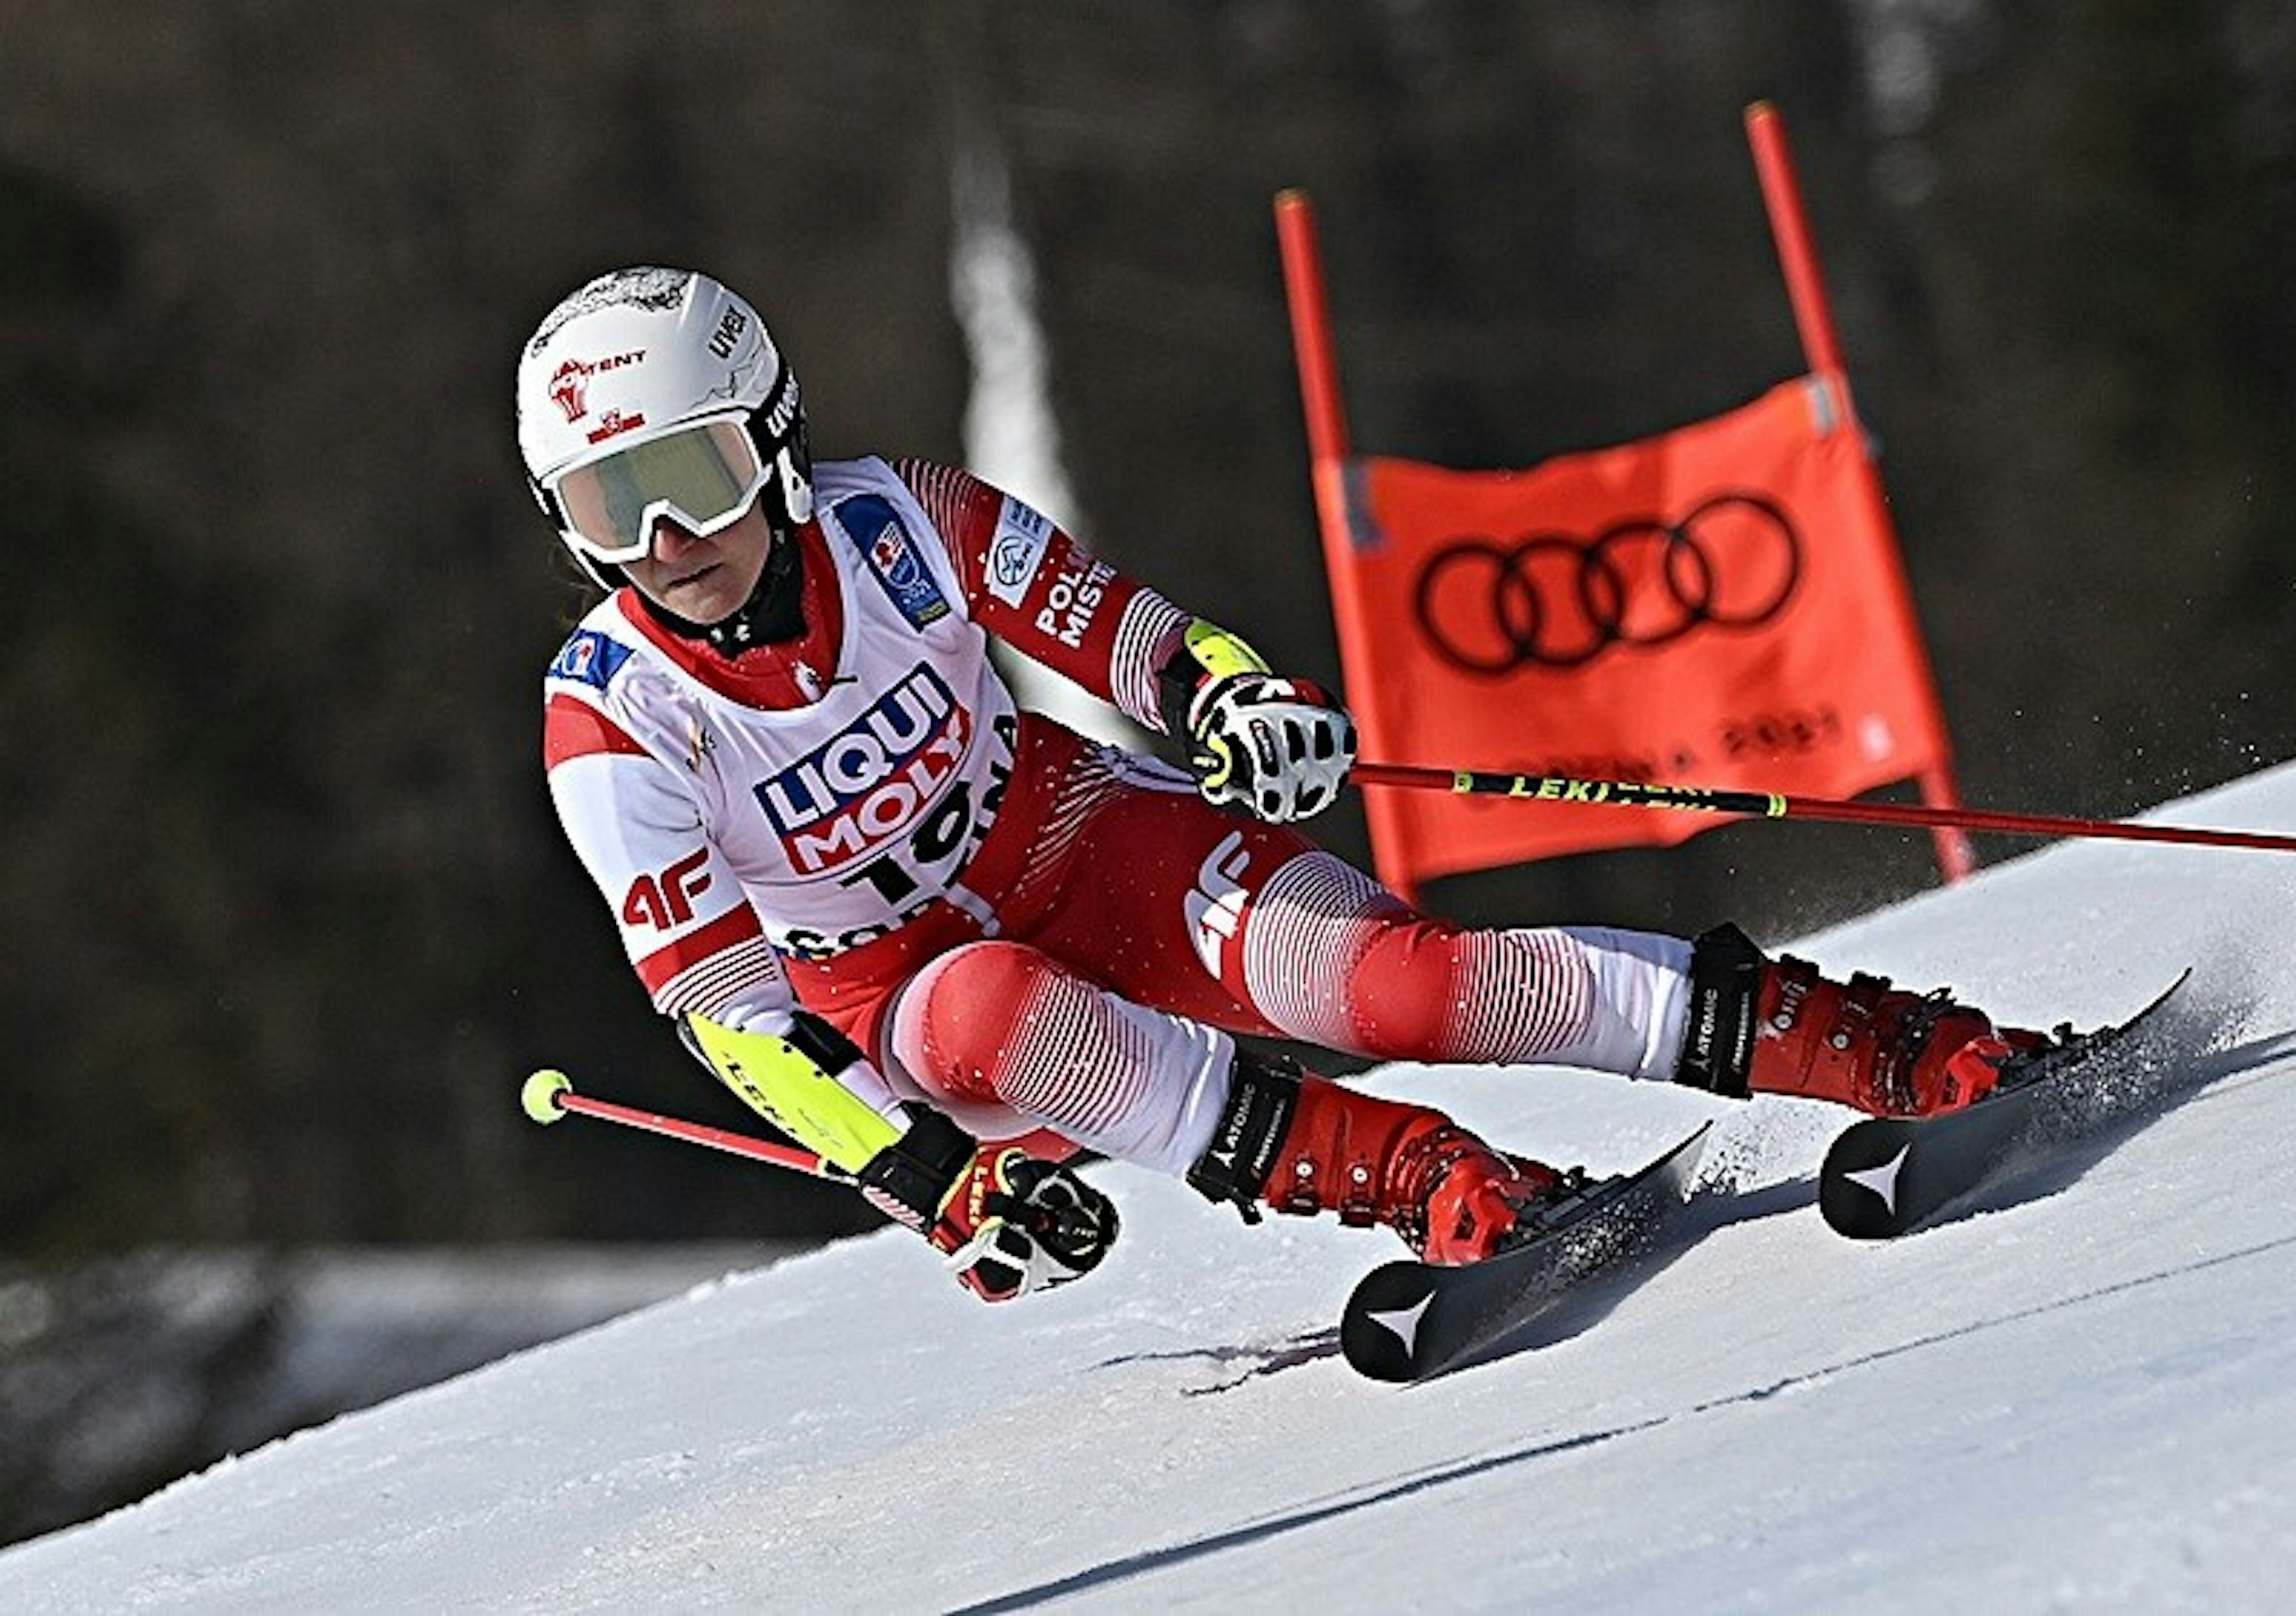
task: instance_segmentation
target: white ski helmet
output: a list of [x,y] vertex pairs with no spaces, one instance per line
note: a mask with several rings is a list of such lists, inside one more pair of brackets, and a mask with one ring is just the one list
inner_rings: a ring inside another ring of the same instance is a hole
[[667,515],[701,537],[724,529],[759,500],[778,544],[812,515],[810,471],[799,386],[753,307],[713,278],[685,270],[639,266],[598,276],[546,315],[522,352],[514,385],[519,444],[532,489],[584,570],[607,588],[621,582],[619,564],[648,555],[656,522]]

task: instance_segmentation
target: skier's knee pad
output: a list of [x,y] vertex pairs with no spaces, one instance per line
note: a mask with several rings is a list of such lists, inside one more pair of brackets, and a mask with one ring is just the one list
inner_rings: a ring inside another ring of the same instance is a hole
[[1348,1015],[1357,1046],[1363,1054],[1383,1058],[1448,1059],[1450,1032],[1458,1014],[1456,1004],[1464,992],[1460,956],[1465,933],[1456,925],[1414,916],[1381,927],[1355,963],[1344,986]]
[[1481,1062],[1521,1061],[1582,1047],[1595,1028],[1602,995],[1596,960],[1570,931],[1556,928],[1478,930],[1420,916],[1383,928],[1364,952],[1348,982],[1349,1011],[1361,1052],[1378,1057]]
[[998,1074],[1010,1066],[1015,1039],[1022,1029],[1032,1002],[1048,976],[1061,975],[1059,967],[1039,951],[1011,942],[987,940],[967,944],[931,962],[904,989],[896,1014],[892,1038],[902,1060],[920,1079],[957,1099],[999,1103]]

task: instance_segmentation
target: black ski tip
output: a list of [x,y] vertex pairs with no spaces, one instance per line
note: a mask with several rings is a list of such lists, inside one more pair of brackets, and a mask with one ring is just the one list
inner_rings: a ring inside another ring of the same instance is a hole
[[1571,1216],[1525,1245],[1478,1263],[1446,1268],[1410,1260],[1390,1261],[1367,1274],[1354,1288],[1341,1317],[1341,1342],[1350,1367],[1369,1379],[1397,1383],[1425,1380],[1463,1362],[1560,1299],[1579,1277],[1641,1246],[1636,1237],[1587,1240],[1610,1226],[1649,1217],[1662,1205],[1683,1205],[1711,1124],[1708,1122],[1640,1169],[1606,1180]]
[[2061,1028],[2057,1041],[2005,1069],[2001,1087],[1991,1095],[1963,1110],[1915,1118],[1866,1118],[1850,1125],[1833,1141],[1820,1172],[1819,1203],[1824,1220],[1835,1231],[1852,1239],[1882,1240],[1908,1233],[1993,1177],[2038,1125],[2046,1128],[2065,1110],[2049,1103],[2067,1093],[2063,1081],[2100,1059],[2110,1060],[2117,1047],[2141,1031],[2193,979],[2189,965],[2150,1001],[2126,1019],[2081,1034]]
[[1820,1210],[1828,1226],[1849,1239],[1884,1240],[1905,1232],[1909,1224],[1899,1213],[1900,1194],[1914,1142],[1907,1129],[1888,1120],[1874,1120],[1852,1125],[1837,1136],[1829,1150],[1820,1174]]
[[1341,1319],[1341,1347],[1346,1360],[1358,1373],[1372,1380],[1402,1383],[1417,1378],[1422,1371],[1416,1357],[1420,1329],[1439,1300],[1439,1287],[1430,1280],[1428,1267],[1415,1261],[1398,1260],[1381,1266],[1361,1280]]

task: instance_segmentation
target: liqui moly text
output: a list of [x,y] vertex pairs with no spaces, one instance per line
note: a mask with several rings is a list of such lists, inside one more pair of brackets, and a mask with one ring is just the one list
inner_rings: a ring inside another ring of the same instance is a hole
[[906,832],[931,808],[962,766],[971,738],[971,720],[931,668],[921,662],[840,734],[756,787],[756,798],[780,835],[794,868],[813,874],[847,864]]

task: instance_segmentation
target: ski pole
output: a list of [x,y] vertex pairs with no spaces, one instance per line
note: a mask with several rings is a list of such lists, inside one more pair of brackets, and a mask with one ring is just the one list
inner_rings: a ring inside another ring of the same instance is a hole
[[1887,804],[1739,790],[1442,768],[1427,766],[1358,762],[1349,775],[1357,786],[1384,786],[1544,801],[1692,811],[1765,817],[1963,830],[2012,834],[2120,840],[2296,852],[2296,836],[1920,805]]
[[521,1105],[531,1120],[545,1125],[554,1124],[569,1113],[590,1117],[819,1177],[843,1181],[847,1176],[823,1158],[810,1151],[585,1095],[575,1091],[567,1075],[552,1068],[533,1071],[521,1088]]

